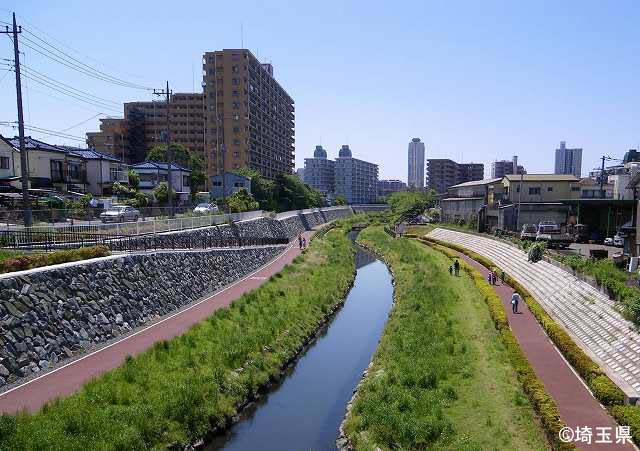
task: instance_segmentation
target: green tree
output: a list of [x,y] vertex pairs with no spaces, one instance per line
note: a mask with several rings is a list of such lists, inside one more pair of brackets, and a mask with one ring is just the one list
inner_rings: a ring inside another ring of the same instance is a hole
[[338,195],[340,196],[336,196],[334,201],[334,205],[339,206],[346,205],[346,199],[342,196]]
[[[206,175],[204,171],[204,164],[201,157],[181,144],[174,143],[170,145],[171,157],[173,163],[184,168],[191,170],[191,174],[189,178],[189,182],[192,200],[199,188],[203,186],[206,180]],[[161,162],[168,162],[167,149],[167,145],[156,145],[151,149],[147,155],[147,160]]]
[[259,209],[259,204],[254,198],[246,189],[243,188],[238,191],[230,196],[227,197],[226,202],[229,209],[232,213],[238,213],[242,212],[255,210]]
[[138,191],[140,182],[140,176],[133,169],[129,169],[128,172],[128,179],[129,185],[134,191]]
[[304,183],[297,177],[291,174],[282,174],[277,176],[275,181],[274,198],[278,211],[285,211],[303,209],[308,208],[321,207],[324,203],[322,194],[317,190]]
[[[156,200],[162,205],[166,204],[168,201],[168,192],[169,194],[168,184],[165,182],[161,182],[154,188],[153,193]],[[174,201],[176,198],[176,193],[172,188],[172,193]]]
[[424,213],[426,209],[433,207],[435,203],[435,192],[431,190],[425,193],[418,191],[402,191],[393,193],[387,196],[387,202],[391,207],[391,216],[390,221],[394,226],[402,222],[416,217]]
[[259,208],[266,211],[273,211],[277,209],[277,207],[274,201],[274,191],[275,185],[274,181],[264,178],[258,171],[246,168],[244,168],[234,171],[235,174],[251,178],[251,193],[254,198],[259,204]]

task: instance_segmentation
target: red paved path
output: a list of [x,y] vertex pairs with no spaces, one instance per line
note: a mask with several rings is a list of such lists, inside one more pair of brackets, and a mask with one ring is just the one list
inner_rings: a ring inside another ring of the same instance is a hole
[[[591,394],[582,381],[560,354],[543,330],[524,302],[519,303],[520,314],[513,314],[511,304],[511,296],[514,290],[509,285],[502,285],[498,282],[494,288],[501,298],[506,311],[511,328],[526,356],[551,397],[555,400],[561,416],[565,423],[575,431],[576,427],[582,427],[589,426],[593,432],[591,444],[583,443],[575,443],[579,449],[592,450],[630,450],[637,449],[632,445],[600,443],[596,444],[597,434],[597,427],[610,427],[612,441],[615,442],[615,430],[618,425],[605,409]],[[489,271],[485,267],[465,255],[458,253],[462,259],[476,268],[487,278]]]
[[[0,394],[0,412],[11,413],[24,409],[35,411],[52,398],[70,395],[91,379],[122,364],[127,355],[137,355],[150,347],[157,341],[170,339],[185,332],[189,327],[209,316],[218,309],[227,306],[244,293],[260,286],[272,275],[278,272],[300,253],[296,238],[283,253],[257,271],[230,285],[213,295],[195,303],[185,309],[163,319],[112,344],[80,358],[17,387]],[[305,237],[309,240],[312,232],[305,232]]]

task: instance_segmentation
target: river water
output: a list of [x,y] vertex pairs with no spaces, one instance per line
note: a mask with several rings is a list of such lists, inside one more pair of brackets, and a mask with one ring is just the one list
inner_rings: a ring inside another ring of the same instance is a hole
[[366,251],[358,248],[356,259],[357,275],[344,305],[322,335],[303,355],[287,376],[257,403],[244,411],[240,420],[224,435],[217,437],[207,446],[206,450],[240,450],[244,451],[263,450],[281,451],[286,450],[334,450],[339,426],[344,417],[346,405],[370,360],[374,352],[392,304],[393,289],[389,272],[384,264]]

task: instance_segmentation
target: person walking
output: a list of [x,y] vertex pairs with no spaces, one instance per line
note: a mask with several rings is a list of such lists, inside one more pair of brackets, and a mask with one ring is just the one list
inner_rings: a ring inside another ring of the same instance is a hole
[[459,277],[460,264],[458,260],[456,259],[454,262],[454,270],[456,278],[458,275]]
[[450,265],[449,269],[449,273],[451,277],[453,274],[453,265]]
[[299,244],[299,249],[302,250],[303,248],[303,241],[302,234],[299,234],[298,238]]
[[306,238],[303,237],[302,240],[302,249],[306,249],[307,245],[307,241]]
[[512,307],[512,312],[517,314],[518,313],[518,306],[520,299],[520,295],[516,292],[515,291],[512,295],[511,301]]
[[500,276],[501,284],[504,285],[505,283],[506,277],[506,273],[502,269]]

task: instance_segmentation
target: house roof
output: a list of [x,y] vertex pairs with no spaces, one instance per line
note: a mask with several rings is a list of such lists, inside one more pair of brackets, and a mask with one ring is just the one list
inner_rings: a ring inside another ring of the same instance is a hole
[[[29,136],[25,136],[25,148],[28,150],[42,150],[58,152],[63,153],[67,153],[67,151],[60,147],[46,143],[42,141],[33,138]],[[9,140],[10,142],[16,149],[20,149],[20,142],[19,137],[15,137]]]
[[117,162],[122,162],[122,160],[118,158],[113,155],[103,153],[98,151],[94,149],[83,148],[79,148],[67,146],[61,146],[63,149],[68,151],[85,159],[92,160],[105,160]]
[[[168,163],[163,162],[149,161],[145,161],[131,166],[131,168],[135,170],[138,169],[142,169],[167,170],[169,166]],[[182,167],[173,163],[171,165],[171,170],[175,170],[187,172],[191,172],[191,170]]]
[[487,185],[492,183],[496,183],[502,180],[502,178],[490,178],[492,179],[487,179],[471,181],[462,183],[448,187],[451,188],[456,188],[465,187],[476,186]]
[[522,175],[518,174],[508,174],[503,177],[510,181],[520,181],[522,176],[522,181],[549,181],[547,182],[559,181],[576,182],[580,179],[574,175],[570,174],[526,174]]

